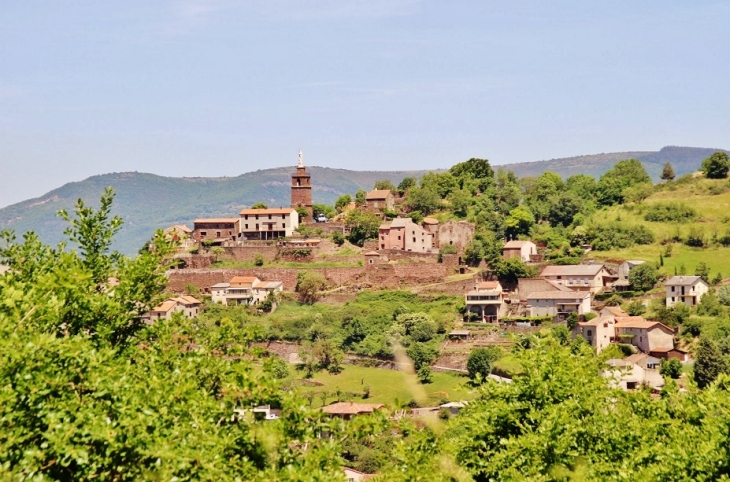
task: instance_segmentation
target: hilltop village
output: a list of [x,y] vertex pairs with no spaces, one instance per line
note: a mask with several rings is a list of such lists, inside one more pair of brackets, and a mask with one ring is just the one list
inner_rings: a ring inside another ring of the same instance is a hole
[[441,172],[400,181],[378,180],[370,190],[341,195],[332,207],[313,202],[314,180],[301,160],[291,174],[290,206],[243,205],[236,217],[205,218],[159,230],[131,260],[110,249],[123,220],[111,214],[114,190],[106,188],[97,209],[79,200],[72,215],[61,211],[73,249],[44,245],[32,231],[19,240],[9,231],[0,232],[0,317],[3,391],[2,420],[7,420],[2,458],[52,477],[125,473],[132,478],[251,480],[323,480],[418,480],[426,472],[441,480],[549,479],[567,479],[584,470],[597,480],[625,478],[618,471],[653,480],[720,478],[726,474],[726,415],[730,409],[730,287],[725,276],[730,245],[730,158],[720,151],[704,161],[700,171],[677,178],[668,162],[656,184],[637,159],[622,160],[598,179],[579,174],[564,179],[552,172],[520,179],[482,159],[469,159]]
[[[603,374],[627,391],[644,386],[660,391],[666,382],[659,369],[671,359],[684,365],[693,362],[689,347],[677,337],[678,324],[670,319],[676,312],[697,307],[711,289],[709,275],[688,275],[683,271],[661,279],[653,262],[637,259],[594,259],[592,242],[584,235],[571,247],[556,249],[550,237],[541,236],[539,230],[520,229],[520,205],[509,212],[516,229],[505,229],[505,238],[495,239],[497,261],[474,255],[475,245],[480,246],[475,223],[457,216],[435,216],[412,202],[413,191],[424,188],[425,180],[407,179],[397,187],[387,182],[378,182],[371,191],[342,196],[334,207],[313,204],[313,181],[301,159],[291,177],[291,205],[273,208],[260,204],[242,210],[237,218],[197,218],[191,229],[181,224],[167,228],[164,235],[181,243],[168,276],[170,293],[177,293],[151,312],[151,318],[169,317],[178,310],[193,317],[202,304],[199,300],[191,312],[190,295],[209,297],[212,303],[222,305],[244,305],[263,313],[274,311],[281,299],[329,305],[353,302],[361,292],[406,291],[423,297],[454,296],[463,300],[457,312],[443,324],[443,340],[425,365],[431,370],[466,374],[469,355],[477,348],[510,347],[514,334],[536,333],[548,326],[565,326],[573,338],[582,338],[598,354],[613,346]],[[271,339],[266,348],[290,360],[301,361],[302,346]],[[472,159],[458,166],[477,173],[471,177],[480,180],[478,169],[492,170],[484,161]],[[660,318],[644,318],[652,299],[660,309]],[[557,200],[558,208],[571,209],[571,198]],[[511,371],[499,369],[498,362],[494,372],[509,380]],[[622,161],[624,168],[635,169],[639,161]],[[451,206],[461,201],[451,194],[446,200]],[[575,209],[568,222],[576,221],[581,209]],[[349,362],[358,363],[357,353],[349,353]],[[640,243],[644,232],[636,233],[632,242]],[[372,363],[387,364],[379,354]],[[554,182],[547,173],[537,180]],[[432,179],[436,190],[444,179]],[[579,225],[573,232],[584,233],[586,229]],[[360,355],[361,360],[374,359],[372,355]],[[634,196],[629,185],[625,197]]]

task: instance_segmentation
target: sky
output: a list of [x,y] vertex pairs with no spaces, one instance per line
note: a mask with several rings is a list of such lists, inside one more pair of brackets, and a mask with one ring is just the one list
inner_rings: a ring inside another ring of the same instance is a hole
[[171,176],[234,176],[259,169],[297,164],[297,150],[303,150],[305,164],[348,169],[379,170],[444,168],[472,157],[488,158],[493,165],[616,151],[657,150],[666,145],[730,148],[730,1],[634,1],[348,0],[167,0],[3,1],[0,5],[0,207],[35,197],[66,183],[109,172],[136,171]]

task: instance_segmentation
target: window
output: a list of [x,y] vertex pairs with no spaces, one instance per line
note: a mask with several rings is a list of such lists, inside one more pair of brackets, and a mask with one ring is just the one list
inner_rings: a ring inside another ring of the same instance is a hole
[[401,236],[398,236],[397,239],[400,240],[401,240]]
[[285,229],[286,225],[285,227],[285,223],[282,223],[282,227],[281,225],[282,229]]
[[260,224],[256,223],[255,228],[257,230],[259,230],[259,225]]
[[259,219],[259,215],[257,213],[255,216],[256,221],[257,220]]
[[559,280],[562,279],[562,276],[557,276],[558,281]]
[[245,229],[248,229],[249,226],[247,225],[249,224],[245,224]]
[[286,219],[286,214],[282,214],[282,219]]
[[207,232],[205,231],[201,231],[200,234],[202,236],[206,236],[207,234]]
[[220,238],[219,237],[221,236],[221,232],[220,231],[216,231],[216,237]]
[[272,219],[272,215],[270,213],[268,216],[268,219]]
[[592,330],[588,329],[586,333],[588,337],[592,337]]
[[414,243],[416,242],[416,238],[414,237],[412,238]]
[[248,215],[244,215],[244,219],[247,220],[248,220]]

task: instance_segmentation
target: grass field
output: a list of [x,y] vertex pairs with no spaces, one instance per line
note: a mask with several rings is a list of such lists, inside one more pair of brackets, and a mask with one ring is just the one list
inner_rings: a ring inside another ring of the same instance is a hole
[[[312,407],[319,407],[323,405],[321,395],[324,391],[329,393],[325,405],[336,401],[337,389],[344,393],[353,394],[350,400],[354,402],[371,403],[382,403],[393,406],[401,406],[414,399],[423,406],[437,404],[444,400],[458,401],[474,399],[477,395],[477,390],[468,386],[468,377],[447,373],[433,373],[433,383],[421,385],[415,376],[399,371],[350,365],[346,365],[341,373],[334,375],[324,371],[317,372],[311,380],[322,383],[322,386],[302,386],[298,388],[302,393],[314,392]],[[362,396],[366,385],[370,387],[370,397],[365,400]],[[348,399],[342,395],[340,399]]]
[[[684,238],[693,229],[701,229],[709,242],[713,236],[720,237],[730,232],[730,186],[727,180],[696,179],[690,183],[677,185],[673,189],[666,189],[656,193],[639,205],[617,206],[594,215],[595,222],[617,221],[630,224],[643,224],[651,230],[655,237],[655,242],[650,245],[637,245],[629,248],[606,251],[595,251],[589,255],[600,260],[615,260],[638,259],[658,263],[660,254],[664,254],[666,247],[662,242],[676,236]],[[692,274],[699,263],[704,262],[710,267],[712,279],[719,271],[726,277],[730,276],[730,248],[712,244],[705,248],[692,248],[681,243],[673,242],[671,257],[664,256],[664,266],[660,268],[660,273],[667,276],[673,275],[684,267],[686,274]],[[644,214],[649,206],[654,203],[671,203],[683,203],[696,210],[699,216],[695,221],[679,223],[644,221]]]

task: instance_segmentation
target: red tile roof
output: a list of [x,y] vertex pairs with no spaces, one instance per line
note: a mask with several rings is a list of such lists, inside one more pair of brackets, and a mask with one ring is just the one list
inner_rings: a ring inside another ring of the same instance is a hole
[[217,223],[236,223],[240,222],[240,218],[202,218],[194,220],[194,224]]
[[348,402],[338,402],[321,408],[323,412],[338,415],[349,415],[371,413],[378,409],[384,408],[384,404],[368,404]]
[[254,215],[259,214],[257,215],[280,214],[289,214],[296,210],[293,208],[268,208],[266,209],[243,209],[240,213],[240,215]]
[[259,281],[257,277],[235,276],[230,280],[230,284],[232,285],[236,284],[237,285],[251,285],[257,281]]
[[389,190],[373,190],[369,192],[368,192],[366,196],[366,200],[385,199],[386,199],[388,195],[392,195],[391,191]]

